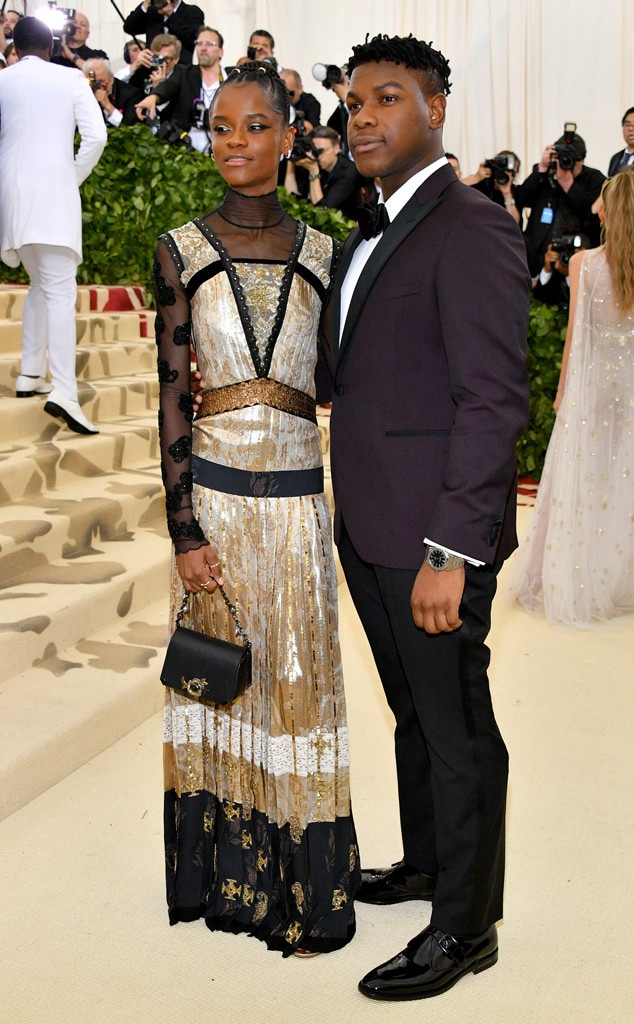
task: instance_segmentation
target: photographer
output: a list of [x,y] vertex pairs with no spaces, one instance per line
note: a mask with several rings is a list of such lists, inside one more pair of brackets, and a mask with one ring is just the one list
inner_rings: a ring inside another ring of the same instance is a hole
[[336,132],[340,139],[340,151],[343,156],[349,156],[349,150],[347,138],[348,110],[345,102],[349,87],[349,83],[345,67],[339,67],[333,64],[329,65],[318,63],[313,66],[312,72],[315,79],[320,82],[324,88],[333,92],[337,98],[337,106],[329,118],[326,124]]
[[599,170],[585,166],[586,147],[584,141],[571,127],[555,144],[546,146],[540,161],[526,180],[516,190],[517,205],[530,208],[530,214],[524,234],[529,268],[534,281],[538,276],[549,244],[553,239],[563,234],[565,224],[575,222],[579,231],[589,237],[591,248],[600,245],[600,221],[592,211],[592,205],[599,196],[605,177]]
[[285,186],[288,191],[297,191],[293,186],[293,175],[295,166],[307,169],[309,188],[308,199],[312,204],[338,209],[349,219],[356,220],[360,203],[359,188],[366,182],[359,174],[353,162],[341,154],[339,135],[331,128],[325,126],[316,129],[306,137],[297,137],[288,165]]
[[304,91],[301,78],[298,72],[292,69],[283,69],[279,74],[286,86],[289,94],[290,102],[295,111],[303,115],[305,124],[309,132],[318,127],[320,123],[321,105],[314,95]]
[[[538,301],[551,305],[556,305],[562,310],[568,310],[570,301],[569,276],[569,265],[571,257],[576,253],[589,248],[589,240],[587,236],[567,229],[563,235],[555,239],[548,245],[544,258],[544,263],[537,279],[533,281],[533,295]],[[575,225],[567,224],[564,228],[569,229]]]
[[131,39],[124,44],[123,57],[126,66],[115,71],[115,78],[143,90],[145,85],[145,81],[153,66],[153,57],[152,50],[136,39]]
[[210,140],[207,119],[207,113],[213,96],[224,76],[224,72],[220,63],[223,53],[223,38],[218,31],[204,26],[199,32],[195,45],[198,57],[198,65],[178,65],[170,75],[153,88],[149,96],[136,104],[136,115],[140,120],[155,119],[157,106],[168,101],[171,105],[172,117],[162,127],[166,129],[171,126],[172,132],[164,136],[170,141],[179,142],[206,154],[210,148]]
[[84,74],[88,79],[96,99],[103,113],[104,121],[108,127],[117,127],[121,125],[132,125],[137,123],[136,105],[142,97],[141,91],[133,86],[115,78],[108,61],[97,59],[90,59],[84,63]]
[[146,44],[150,46],[155,37],[163,33],[169,33],[177,37],[182,44],[181,63],[185,65],[192,65],[197,35],[205,19],[203,11],[197,6],[183,2],[183,0],[151,0],[145,0],[124,20],[123,30],[130,35],[145,34]]
[[88,47],[86,43],[90,33],[89,19],[81,11],[76,11],[75,15],[67,24],[64,30],[61,46],[61,55],[52,57],[52,62],[64,66],[76,68],[83,71],[86,60],[97,58],[107,60],[108,56],[105,51]]
[[496,154],[493,158],[485,160],[480,164],[477,173],[462,178],[463,183],[472,186],[492,201],[504,207],[517,223],[521,222],[521,208],[517,202],[517,190],[514,183],[520,167],[520,160],[516,153],[510,150],[503,150]]

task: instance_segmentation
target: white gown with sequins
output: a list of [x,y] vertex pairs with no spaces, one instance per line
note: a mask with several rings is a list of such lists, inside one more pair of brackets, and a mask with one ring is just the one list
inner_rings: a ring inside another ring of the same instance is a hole
[[535,507],[526,537],[520,547],[513,591],[528,609],[543,609],[549,621],[582,627],[634,609],[634,316],[621,314],[613,296],[610,273],[603,248],[588,251],[583,258],[574,327],[564,394],[550,441]]

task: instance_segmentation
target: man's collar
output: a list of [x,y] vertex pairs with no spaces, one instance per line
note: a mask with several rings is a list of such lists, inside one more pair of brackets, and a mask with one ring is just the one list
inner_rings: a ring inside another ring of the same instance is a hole
[[382,194],[379,190],[378,202],[384,202],[391,221],[393,221],[422,184],[436,171],[449,162],[444,155],[414,174],[390,196],[388,200],[383,200]]

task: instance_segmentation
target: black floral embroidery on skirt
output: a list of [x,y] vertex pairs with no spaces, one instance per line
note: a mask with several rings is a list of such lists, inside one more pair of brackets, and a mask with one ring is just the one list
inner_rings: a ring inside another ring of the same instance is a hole
[[192,442],[191,437],[184,435],[168,446],[168,451],[174,462],[180,463],[190,456],[192,448]]
[[171,369],[167,361],[158,359],[158,365],[157,363],[159,383],[173,383],[177,380],[179,375],[177,370]]
[[165,415],[163,410],[159,408],[157,417],[158,421],[158,427],[159,435],[161,434],[165,419]]
[[175,512],[180,510],[183,496],[192,492],[193,478],[191,472],[184,472],[180,474],[179,481],[171,489],[166,491],[166,508],[168,512]]

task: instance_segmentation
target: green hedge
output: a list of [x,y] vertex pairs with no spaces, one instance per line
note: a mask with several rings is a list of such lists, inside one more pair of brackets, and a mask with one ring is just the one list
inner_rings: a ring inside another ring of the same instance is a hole
[[540,480],[547,447],[555,418],[553,403],[557,389],[567,325],[567,313],[554,306],[546,305],[532,299],[530,309],[527,364],[530,383],[530,403],[529,426],[517,445],[519,476]]
[[[222,199],[226,186],[210,159],[157,140],[144,124],[108,130],[108,143],[101,160],[81,188],[83,215],[84,261],[78,270],[78,282],[84,284],[143,285],[151,292],[151,277],[154,246],[161,233],[215,207]],[[532,301],[528,345],[528,366],[531,383],[531,410],[528,430],[518,444],[519,475],[539,479],[554,418],[552,404],[556,391],[567,317],[557,309]],[[339,212],[302,202],[281,189],[280,196],[283,205],[290,214],[343,241],[354,225]],[[14,269],[0,263],[0,282],[29,282],[23,268]]]

